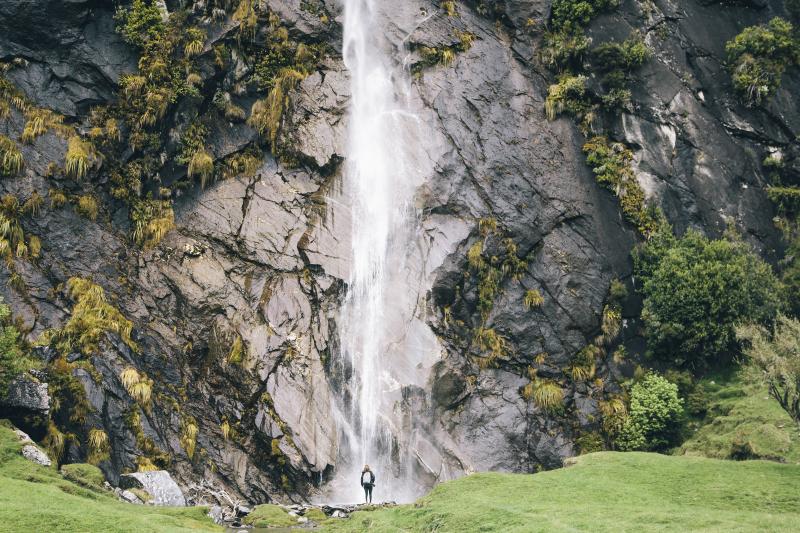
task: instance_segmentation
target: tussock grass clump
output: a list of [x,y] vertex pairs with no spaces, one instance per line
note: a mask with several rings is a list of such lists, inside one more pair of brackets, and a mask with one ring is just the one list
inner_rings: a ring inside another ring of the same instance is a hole
[[196,448],[196,440],[199,429],[194,418],[188,417],[183,420],[180,441],[182,446],[187,455],[191,459],[193,459]]
[[133,326],[132,322],[125,318],[119,310],[108,302],[103,288],[89,279],[78,277],[72,277],[67,282],[67,292],[74,303],[70,318],[62,329],[56,330],[48,330],[44,335],[42,341],[48,344],[53,344],[62,353],[67,354],[76,349],[87,356],[97,351],[99,342],[104,334],[111,332],[116,333],[132,351],[138,351],[138,347],[131,337]]
[[537,308],[541,306],[544,302],[544,298],[538,290],[534,289],[531,289],[526,291],[524,298],[524,304],[527,309]]
[[149,406],[152,396],[153,380],[148,378],[145,374],[138,372],[134,367],[126,367],[120,374],[120,380],[132,399],[144,407]]
[[90,220],[95,221],[97,218],[99,211],[99,206],[95,197],[91,195],[83,195],[78,197],[76,209],[78,213]]
[[88,442],[89,453],[87,461],[91,464],[96,464],[103,460],[108,458],[109,450],[109,443],[107,433],[101,429],[94,428],[89,431]]
[[23,156],[21,152],[14,141],[4,135],[0,135],[0,174],[7,176],[14,176],[20,173],[24,164]]
[[21,137],[22,142],[26,144],[31,144],[35,139],[44,134],[50,129],[54,128],[62,130],[63,117],[48,109],[34,108],[30,107],[25,113],[26,122]]
[[145,249],[149,249],[156,246],[169,231],[175,227],[174,212],[170,201],[143,200],[134,204],[131,216],[134,225],[133,234],[134,242]]
[[531,381],[523,388],[522,395],[526,400],[531,401],[538,407],[543,410],[553,412],[563,405],[564,391],[560,385],[552,380],[539,377],[533,373]]
[[94,153],[94,149],[90,142],[84,141],[76,135],[69,138],[67,151],[65,155],[65,168],[67,175],[75,179],[81,179],[87,175]]
[[201,184],[204,188],[206,184],[213,176],[214,170],[214,161],[211,155],[206,151],[204,147],[199,147],[194,153],[188,165],[188,174],[192,177],[199,177],[201,181]]
[[301,72],[292,68],[283,68],[276,77],[272,88],[265,99],[259,100],[253,104],[248,124],[269,140],[274,152],[277,146],[278,135],[282,124],[283,115],[290,105],[290,93],[306,76]]

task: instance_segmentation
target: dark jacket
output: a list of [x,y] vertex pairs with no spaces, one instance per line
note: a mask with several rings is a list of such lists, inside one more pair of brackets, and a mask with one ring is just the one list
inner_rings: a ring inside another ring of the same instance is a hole
[[373,486],[375,481],[375,474],[371,471],[366,471],[361,473],[361,486]]

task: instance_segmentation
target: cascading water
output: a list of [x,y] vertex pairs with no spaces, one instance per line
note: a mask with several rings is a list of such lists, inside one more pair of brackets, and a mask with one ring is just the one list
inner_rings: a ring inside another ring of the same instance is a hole
[[406,385],[423,386],[428,373],[421,360],[439,356],[429,333],[416,334],[414,326],[418,295],[414,289],[420,282],[422,268],[415,264],[415,240],[418,235],[416,213],[413,207],[414,193],[430,160],[421,150],[422,137],[418,118],[409,108],[409,81],[381,27],[382,17],[376,11],[382,4],[377,0],[345,0],[343,57],[350,74],[351,99],[348,117],[349,132],[344,182],[345,201],[351,206],[352,238],[348,291],[339,317],[340,361],[343,379],[339,418],[341,439],[339,460],[328,498],[341,502],[361,501],[363,494],[358,482],[362,466],[369,463],[378,476],[376,499],[406,501],[418,495],[418,490],[410,476],[412,455],[400,441],[409,435],[398,436],[400,418],[396,408]]

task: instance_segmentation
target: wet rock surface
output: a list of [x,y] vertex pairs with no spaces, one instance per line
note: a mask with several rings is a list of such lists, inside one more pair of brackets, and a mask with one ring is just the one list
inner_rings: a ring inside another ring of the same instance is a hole
[[[93,370],[74,370],[92,408],[82,429],[103,428],[110,438],[109,460],[101,465],[111,484],[154,474],[120,474],[137,468],[144,442],[171,457],[165,501],[181,500],[180,487],[205,478],[252,502],[301,500],[326,481],[337,461],[339,438],[332,410],[341,376],[330,364],[338,345],[336,319],[348,272],[350,219],[339,191],[346,138],[347,75],[340,56],[341,14],[337,2],[320,2],[330,22],[302,8],[306,3],[267,1],[297,39],[327,43],[331,51],[322,66],[299,85],[286,118],[285,140],[300,163],[291,167],[267,154],[252,177],[236,177],[188,190],[175,198],[176,227],[151,251],[131,245],[126,209],[102,192],[109,177],[102,166],[82,182],[49,176],[48,162],[63,162],[66,141],[50,132],[21,147],[26,163],[22,177],[0,180],[0,192],[25,196],[57,186],[73,194],[98,193],[105,205],[97,221],[86,220],[69,205],[22,220],[26,232],[42,237],[42,255],[36,262],[16,261],[27,291],[9,289],[9,272],[0,270],[0,292],[34,337],[67,321],[71,303],[53,290],[72,276],[92,277],[133,323],[138,354],[111,335],[90,360]],[[530,364],[549,377],[558,377],[574,355],[597,335],[610,281],[622,278],[631,288],[629,251],[639,238],[622,218],[614,196],[599,187],[580,153],[584,138],[568,118],[547,122],[543,109],[550,74],[536,59],[537,36],[526,29],[530,20],[545,26],[549,1],[504,0],[484,14],[471,2],[457,2],[459,17],[446,17],[435,2],[401,3],[388,31],[391,42],[413,48],[456,43],[455,31],[475,33],[474,45],[449,64],[426,67],[411,86],[428,134],[424,148],[433,170],[417,193],[425,265],[432,280],[417,318],[437,336],[442,355],[425,388],[407,394],[399,407],[421,415],[405,429],[413,436],[420,477],[429,483],[479,470],[530,471],[554,467],[576,452],[575,436],[597,426],[596,390],[584,384],[565,390],[564,405],[571,416],[552,416],[521,396]],[[595,43],[622,39],[639,29],[655,55],[636,77],[633,109],[617,117],[612,134],[634,148],[637,179],[679,231],[692,226],[716,236],[731,222],[767,257],[779,248],[760,162],[770,149],[794,150],[800,126],[797,75],[788,72],[776,97],[764,109],[748,109],[735,99],[724,64],[724,43],[744,27],[781,11],[782,2],[767,1],[762,8],[657,0],[646,15],[636,2],[624,2],[618,13],[600,17],[588,29]],[[10,70],[7,77],[38,105],[53,108],[84,128],[89,107],[114,101],[120,75],[135,71],[137,53],[115,33],[111,7],[91,0],[67,2],[7,0],[0,4],[0,58],[24,58],[28,65]],[[506,337],[510,350],[493,368],[479,369],[469,328],[480,323],[475,283],[463,283],[468,249],[479,239],[478,220],[493,218],[527,264],[518,281],[506,280],[484,324]],[[212,115],[212,151],[216,160],[237,152],[258,137],[249,126]],[[154,379],[152,406],[140,410],[119,377],[130,365]],[[216,90],[232,90],[236,66],[221,75],[203,74],[208,94],[196,108],[206,112]],[[25,124],[22,115],[14,111],[0,126],[0,133],[17,138]],[[196,453],[190,457],[182,440],[190,417],[197,423]],[[40,383],[23,396],[38,410],[47,409],[46,391]],[[611,391],[620,372],[608,361],[596,370]],[[630,322],[622,335],[629,347],[641,346],[637,325]],[[215,29],[204,47],[210,64],[214,43],[235,39]],[[228,361],[231,344],[238,335],[246,349],[241,362]],[[528,289],[539,290],[545,303],[530,310],[523,301]],[[175,110],[164,123],[165,130],[185,119]],[[163,177],[184,173],[165,162]],[[141,430],[130,425],[131,413],[139,413]],[[549,355],[545,365],[532,363],[540,352]],[[636,316],[636,301],[631,299],[626,317]],[[264,95],[247,88],[243,101]],[[421,9],[430,16],[405,18]]]

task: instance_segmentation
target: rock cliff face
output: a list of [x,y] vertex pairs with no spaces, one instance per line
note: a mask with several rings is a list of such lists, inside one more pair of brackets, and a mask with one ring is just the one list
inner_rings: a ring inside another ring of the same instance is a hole
[[[53,130],[20,147],[26,163],[21,175],[0,180],[1,192],[25,199],[38,190],[46,199],[38,215],[20,219],[25,232],[42,238],[39,259],[14,261],[25,288],[10,282],[11,270],[0,270],[2,293],[33,339],[69,320],[72,303],[61,287],[70,276],[90,277],[132,323],[137,352],[110,333],[86,365],[70,370],[83,386],[91,409],[71,430],[78,435],[67,446],[65,460],[83,460],[88,430],[101,427],[109,436],[109,458],[100,465],[113,482],[153,449],[172,455],[168,468],[184,486],[204,477],[252,501],[306,497],[328,480],[337,461],[338,437],[334,406],[342,377],[331,363],[337,351],[337,314],[348,272],[350,220],[338,201],[345,148],[348,81],[341,57],[341,6],[335,0],[253,2],[258,21],[255,41],[262,44],[269,34],[268,13],[277,14],[293,40],[325,47],[324,60],[292,90],[279,141],[294,154],[293,165],[266,153],[254,173],[174,191],[175,228],[150,250],[132,244],[128,208],[109,194],[109,170],[100,159],[82,180],[70,179],[50,165],[63,165],[67,142]],[[616,199],[596,183],[581,154],[582,135],[569,119],[546,120],[543,104],[552,75],[539,62],[536,49],[551,8],[546,0],[456,2],[457,16],[447,16],[437,2],[422,0],[384,8],[386,34],[417,73],[412,88],[431,141],[426,151],[435,170],[417,193],[426,263],[432,281],[418,315],[438,337],[443,351],[426,388],[404,390],[403,405],[431,438],[414,449],[429,482],[473,470],[531,471],[556,465],[576,451],[575,439],[598,425],[602,393],[615,391],[625,367],[605,358],[597,362],[598,381],[569,384],[560,413],[544,411],[523,397],[529,369],[558,380],[571,358],[596,337],[612,279],[633,286],[629,253],[639,237],[622,218]],[[636,75],[632,108],[612,120],[611,135],[634,149],[636,179],[679,231],[691,226],[716,236],[732,223],[768,258],[780,252],[760,161],[773,150],[781,150],[791,163],[800,129],[798,72],[787,72],[779,92],[765,107],[748,109],[736,100],[724,62],[724,44],[744,27],[783,13],[782,1],[717,3],[626,0],[618,10],[595,19],[587,31],[595,43],[622,39],[639,30],[654,55]],[[88,133],[90,108],[117,102],[121,75],[136,72],[139,52],[116,33],[112,3],[93,0],[7,0],[0,5],[0,59],[11,66],[4,75],[37,106],[58,111],[77,132]],[[181,133],[199,115],[208,127],[207,149],[218,163],[261,142],[257,131],[242,121],[226,118],[212,103],[223,92],[245,109],[265,93],[246,81],[255,65],[238,50],[240,20],[219,2],[166,2],[169,11],[183,11],[208,34],[198,58],[200,96],[180,98],[158,123],[165,139],[157,179],[165,187],[186,178],[186,167],[176,163]],[[485,255],[506,255],[509,238],[524,266],[515,279],[504,277],[490,310],[481,317],[477,280],[469,275],[468,250],[485,239]],[[46,197],[54,187],[73,197],[96,194],[101,206],[97,220],[86,219],[70,205],[55,207]],[[501,356],[487,369],[476,363],[482,352],[473,334],[477,327],[491,328],[507,341]],[[147,408],[139,408],[119,376],[129,366],[153,379],[153,399]],[[462,31],[475,35],[471,45],[446,63],[426,64],[420,50],[457,45]],[[19,140],[27,119],[13,108],[0,125],[0,134]],[[634,356],[643,347],[635,321],[627,321],[621,338]],[[214,67],[214,46],[224,44],[233,52],[223,68]],[[543,305],[529,309],[523,300],[530,289],[542,294]],[[479,220],[497,222],[489,239],[479,231]],[[244,348],[240,363],[227,355],[238,340]],[[631,295],[623,316],[636,317],[637,301]],[[187,426],[196,428],[195,445],[187,446]],[[37,351],[47,361],[57,356],[50,348]],[[137,412],[140,430],[129,421]]]

